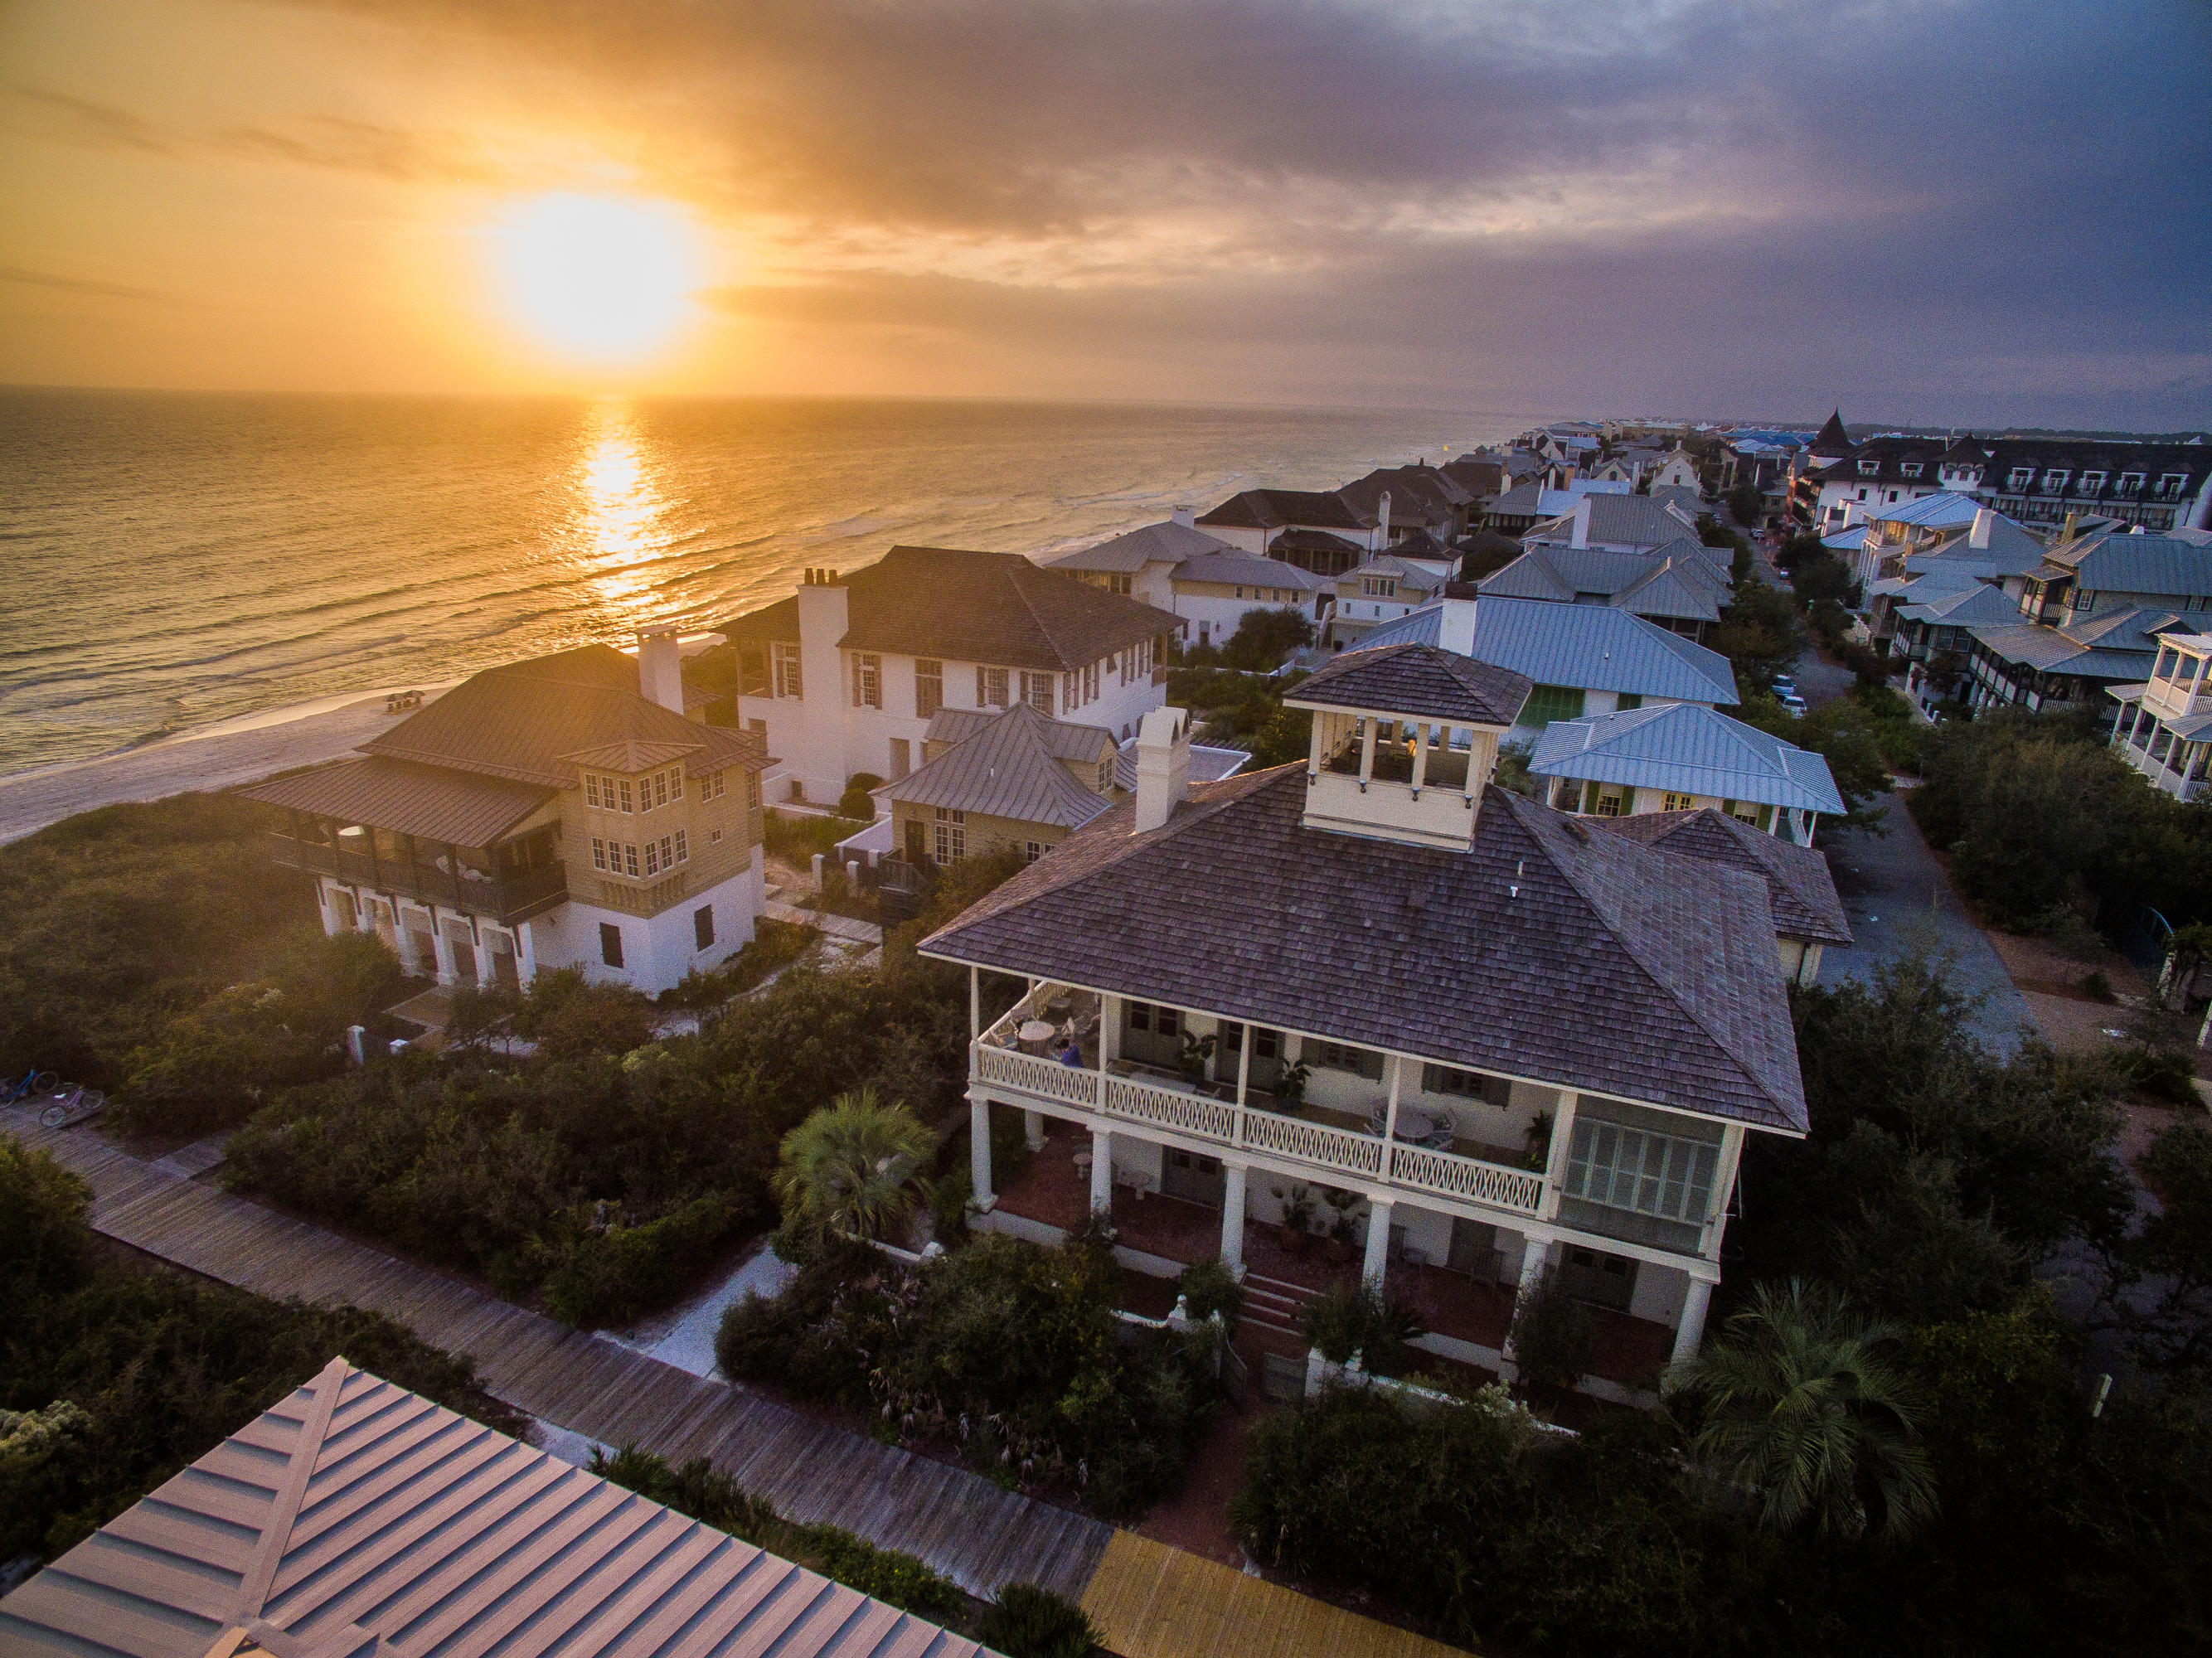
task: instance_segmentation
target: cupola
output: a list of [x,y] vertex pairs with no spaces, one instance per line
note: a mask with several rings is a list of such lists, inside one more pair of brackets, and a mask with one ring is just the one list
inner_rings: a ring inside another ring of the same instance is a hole
[[1292,689],[1284,702],[1313,713],[1304,823],[1310,829],[1462,850],[1472,845],[1482,789],[1494,773],[1499,746],[1534,686],[1524,676],[1434,647],[1408,644],[1347,653]]

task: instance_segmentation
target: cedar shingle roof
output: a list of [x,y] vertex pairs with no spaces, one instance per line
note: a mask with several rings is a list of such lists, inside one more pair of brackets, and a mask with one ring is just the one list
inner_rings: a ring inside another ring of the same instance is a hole
[[1343,708],[1510,727],[1534,686],[1525,676],[1428,645],[1402,644],[1346,653],[1291,689],[1285,697],[1286,706]]
[[[875,564],[847,573],[842,580],[848,596],[848,630],[839,642],[842,648],[1066,672],[1181,626],[1180,618],[1128,597],[1115,595],[1015,554],[898,546]],[[721,630],[731,641],[799,641],[796,595],[740,617]]]
[[1048,568],[1066,571],[1136,573],[1151,562],[1177,564],[1188,558],[1233,550],[1233,544],[1172,520],[1134,528],[1085,549],[1048,560]]
[[1359,531],[1370,528],[1374,519],[1363,517],[1339,495],[1332,492],[1260,489],[1242,491],[1195,519],[1196,525],[1267,530],[1295,525],[1331,530]]
[[659,706],[640,693],[636,663],[608,646],[590,646],[481,671],[362,747],[371,754],[552,787],[574,785],[577,754],[630,743],[662,745],[688,752],[687,770],[695,774],[731,767],[762,768],[768,762],[763,741],[750,733],[703,725]]
[[1692,811],[1583,820],[1632,840],[1673,853],[1747,871],[1765,881],[1775,929],[1780,936],[1848,946],[1854,941],[1826,858],[1818,850],[1784,841],[1711,808]]
[[0,1649],[134,1658],[200,1658],[235,1649],[294,1658],[478,1658],[526,1651],[541,1658],[777,1653],[793,1658],[970,1658],[978,1646],[466,1419],[340,1358],[0,1601]]
[[1484,791],[1472,850],[1460,853],[1304,828],[1305,768],[1297,764],[1194,789],[1162,829],[1136,835],[1131,805],[1119,805],[922,942],[925,954],[1478,1068],[1799,1134],[1808,1124],[1765,885],[1743,872],[1656,852],[1492,786]]
[[237,791],[245,799],[340,821],[384,829],[433,841],[473,847],[488,846],[555,796],[547,787],[380,757],[347,759]]

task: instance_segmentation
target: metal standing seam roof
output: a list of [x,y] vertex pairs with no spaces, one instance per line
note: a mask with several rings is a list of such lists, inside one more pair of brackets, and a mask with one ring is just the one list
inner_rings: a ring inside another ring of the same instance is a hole
[[[1079,670],[1116,651],[1182,628],[1181,618],[1130,597],[1114,594],[1020,555],[896,545],[879,562],[843,574],[848,607],[848,629],[837,643],[845,649],[1059,671]],[[720,631],[732,642],[800,642],[796,593],[734,620]]]
[[1438,590],[1449,578],[1393,553],[1379,553],[1370,556],[1363,562],[1334,580],[1339,586],[1368,576],[1388,576],[1405,586],[1425,592]]
[[[1966,587],[1938,590],[1929,597],[1911,598],[1896,606],[1894,614],[1900,618],[1945,625],[2001,625],[2019,616],[2019,606],[1996,586],[1977,581]],[[1898,597],[1906,598],[1912,590],[1910,586]]]
[[[1192,785],[1218,781],[1236,774],[1252,758],[1248,751],[1194,744],[1189,747],[1188,781]],[[1115,786],[1121,791],[1133,793],[1138,786],[1138,750],[1134,739],[1121,748],[1115,764]]]
[[2142,676],[2146,659],[2154,657],[2158,645],[2151,629],[2176,621],[2170,613],[2129,610],[2092,619],[2100,626],[2094,637],[2081,637],[2080,625],[2063,629],[2024,622],[1971,627],[1972,638],[2001,659],[2040,671],[2058,671],[2081,677],[2124,681]]
[[204,1658],[239,1646],[233,1631],[276,1658],[478,1658],[526,1650],[539,1658],[970,1658],[976,1644],[693,1521],[339,1360],[0,1600],[0,1648],[109,1658]]
[[489,846],[556,796],[551,788],[381,757],[348,759],[238,790],[238,795],[263,804],[409,835],[427,841],[472,847]]
[[1511,726],[1534,686],[1525,676],[1431,646],[1402,644],[1376,648],[1364,647],[1342,654],[1285,694],[1285,707],[1345,709],[1468,722],[1504,728]]
[[[1626,611],[1606,606],[1568,604],[1514,598],[1483,598],[1475,601],[1474,658],[1519,672],[1535,683],[1667,699],[1734,705],[1739,701],[1732,669],[1720,654]],[[1383,624],[1364,637],[1369,647],[1423,638],[1433,644],[1440,635],[1441,607],[1431,606]],[[1422,628],[1397,632],[1417,617],[1427,618]]]
[[1971,496],[1950,491],[1939,491],[1902,504],[1869,511],[1866,515],[1869,521],[1924,528],[1945,529],[1972,525],[1983,505]]
[[[1046,749],[1056,760],[1097,762],[1115,752],[1120,745],[1113,732],[1105,727],[1038,716],[1037,729]],[[925,744],[939,743],[959,744],[983,732],[1000,720],[1006,710],[993,708],[971,709],[941,708],[933,716],[922,738]]]
[[1054,754],[1042,728],[1054,724],[1025,703],[1016,703],[994,719],[984,729],[877,793],[901,805],[935,807],[1069,829],[1079,827],[1108,809],[1106,798],[1079,783]]
[[1528,767],[1532,773],[1840,815],[1845,809],[1825,758],[1710,708],[1680,703],[1553,721],[1536,738]]
[[1777,933],[1783,937],[1849,947],[1854,941],[1825,855],[1815,848],[1797,845],[1711,808],[1588,821],[1658,849],[1743,870],[1765,881]]
[[2102,592],[2123,592],[2190,597],[2212,596],[2212,548],[2170,536],[2108,533],[2051,547],[2045,556],[2045,562],[2074,576],[2080,588]]
[[[1638,614],[1709,621],[1718,620],[1725,585],[1705,560],[1678,557],[1664,547],[1649,555],[1545,545],[1534,548],[1478,584],[1482,594],[1571,603],[1583,594],[1601,594],[1613,605]],[[1678,548],[1692,545],[1685,540],[1671,544]]]
[[1335,1040],[1636,1100],[1792,1134],[1808,1124],[1766,888],[1752,876],[1644,848],[1491,786],[1483,791],[1472,849],[1462,853],[1305,828],[1306,768],[1294,764],[1194,789],[1162,829],[1135,835],[1130,804],[1119,805],[922,942],[924,955],[1080,985]]
[[1233,544],[1195,528],[1170,520],[1140,526],[1086,548],[1045,561],[1048,568],[1058,570],[1134,574],[1150,563],[1179,564],[1185,560],[1221,551],[1234,550]]
[[1172,581],[1270,586],[1309,592],[1325,589],[1332,584],[1326,579],[1285,562],[1230,548],[1221,552],[1196,556],[1186,560],[1173,572]]
[[[1694,532],[1694,516],[1687,519],[1662,502],[1628,494],[1610,494],[1587,491],[1589,510],[1587,541],[1598,544],[1624,544],[1656,548]],[[1574,530],[1573,515],[1581,509],[1577,501],[1560,516],[1534,525],[1523,539],[1529,545],[1571,542]]]

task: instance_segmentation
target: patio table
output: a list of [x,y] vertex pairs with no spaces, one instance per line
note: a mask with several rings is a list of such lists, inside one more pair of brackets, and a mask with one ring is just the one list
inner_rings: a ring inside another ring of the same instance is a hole
[[1042,1054],[1055,1035],[1055,1027],[1045,1021],[1034,1019],[1023,1023],[1017,1033],[1018,1040],[1024,1050],[1036,1054]]

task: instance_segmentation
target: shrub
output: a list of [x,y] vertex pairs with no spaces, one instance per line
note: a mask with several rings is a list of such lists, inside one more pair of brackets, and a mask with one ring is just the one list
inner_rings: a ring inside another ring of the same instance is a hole
[[2116,999],[2110,979],[2101,969],[2093,969],[2077,981],[2077,988],[2093,999],[2109,1004]]
[[1291,651],[1311,644],[1315,636],[1312,621],[1296,609],[1249,610],[1243,614],[1234,634],[1221,648],[1221,662],[1228,669],[1266,672],[1279,665]]
[[1226,1329],[1233,1333],[1240,1317],[1245,1294],[1233,1271],[1217,1257],[1187,1266],[1177,1278],[1178,1290],[1184,1298],[1188,1316],[1202,1321],[1218,1311]]
[[1356,1351],[1361,1356],[1363,1369],[1370,1375],[1395,1377],[1405,1373],[1411,1356],[1407,1343],[1421,1333],[1421,1327],[1408,1309],[1363,1282],[1336,1284],[1308,1302],[1299,1315],[1301,1333],[1328,1361],[1346,1363]]
[[872,773],[854,773],[848,780],[837,805],[838,814],[842,817],[865,824],[874,820],[878,814],[877,806],[871,792],[882,786],[884,780]]
[[979,1623],[978,1637],[985,1646],[1010,1658],[1085,1658],[1103,1639],[1080,1606],[1036,1585],[1019,1583],[1004,1586]]
[[548,1309],[557,1318],[579,1328],[626,1322],[671,1302],[711,1263],[719,1247],[759,1218],[757,1212],[728,1193],[697,1197],[669,1213],[635,1227],[617,1224],[578,1239],[544,1284]]
[[1595,1332],[1589,1309],[1560,1287],[1555,1272],[1547,1272],[1539,1283],[1524,1288],[1516,1301],[1510,1333],[1516,1366],[1523,1381],[1570,1389],[1589,1368]]
[[817,853],[834,857],[836,844],[865,829],[872,818],[872,805],[867,816],[858,819],[843,817],[826,817],[811,815],[785,817],[769,811],[763,818],[763,845],[767,854],[805,869],[811,866],[811,859]]
[[2136,1045],[2123,1051],[2119,1057],[2126,1073],[2137,1089],[2152,1098],[2182,1106],[2195,1106],[2201,1102],[2195,1084],[2195,1072],[2189,1060],[2179,1053]]
[[592,1054],[625,1054],[653,1041],[655,1015],[649,999],[626,984],[589,982],[580,966],[540,972],[525,993],[514,1017],[516,1031],[534,1042],[542,1054],[554,1059],[580,1059]]

